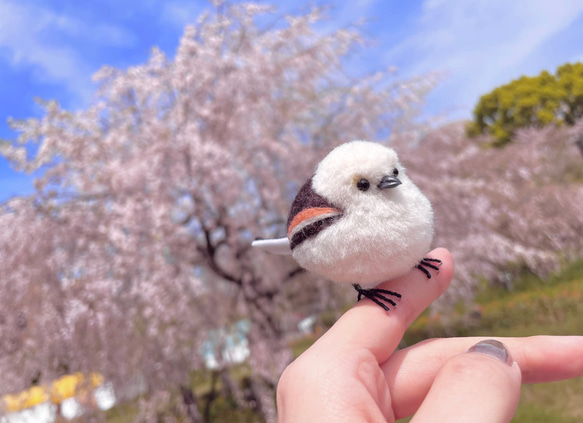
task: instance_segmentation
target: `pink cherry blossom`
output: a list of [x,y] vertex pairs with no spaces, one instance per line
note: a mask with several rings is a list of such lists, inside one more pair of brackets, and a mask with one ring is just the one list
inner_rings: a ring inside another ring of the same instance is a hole
[[303,314],[320,310],[332,296],[330,287],[320,281],[310,283],[290,259],[267,257],[249,247],[254,236],[283,236],[288,208],[296,189],[311,173],[316,162],[334,146],[354,138],[373,138],[391,128],[406,128],[419,109],[424,95],[437,80],[433,75],[400,82],[388,71],[353,79],[344,72],[344,59],[363,43],[361,35],[353,28],[323,34],[314,28],[321,11],[280,19],[267,7],[251,4],[222,5],[217,13],[203,14],[195,25],[187,27],[173,59],[154,48],[147,63],[122,70],[104,67],[94,76],[98,87],[93,105],[77,112],[62,109],[55,101],[43,102],[45,113],[41,118],[11,123],[21,134],[14,142],[0,146],[0,152],[22,171],[42,170],[33,196],[12,199],[0,206],[0,366],[3,376],[0,394],[20,391],[34,382],[47,383],[67,372],[100,372],[115,388],[119,399],[138,382],[147,390],[141,401],[140,422],[155,421],[161,411],[167,419],[202,421],[204,415],[193,405],[199,400],[190,388],[191,372],[205,368],[200,348],[210,331],[229,327],[244,317],[252,320],[249,341],[250,392],[245,393],[228,374],[229,362],[220,362],[219,375],[241,406],[253,407],[269,421],[275,421],[273,391],[279,376],[292,357],[286,335],[298,320],[298,306]]

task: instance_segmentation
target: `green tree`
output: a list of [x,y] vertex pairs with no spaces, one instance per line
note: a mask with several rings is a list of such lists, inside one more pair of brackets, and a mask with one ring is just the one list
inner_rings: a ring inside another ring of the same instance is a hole
[[517,129],[528,127],[542,127],[551,124],[561,125],[563,124],[572,125],[583,116],[583,63],[578,62],[574,64],[565,64],[559,67],[554,75],[545,70],[537,76],[531,77],[523,76],[505,85],[496,88],[491,92],[482,96],[479,100],[474,110],[474,119],[466,127],[467,135],[471,137],[486,134],[493,136],[493,145],[502,146],[511,141],[512,136]]
[[583,117],[583,63],[579,62],[574,64],[566,64],[558,68],[556,73],[558,82],[560,87],[566,94],[563,104],[564,108],[564,122],[570,125],[573,125],[577,119]]

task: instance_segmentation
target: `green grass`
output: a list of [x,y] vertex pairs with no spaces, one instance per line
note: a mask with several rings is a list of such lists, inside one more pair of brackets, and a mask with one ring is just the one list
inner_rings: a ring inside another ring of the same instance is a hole
[[106,411],[106,418],[107,423],[124,423],[131,422],[138,413],[138,406],[137,402],[132,401],[127,403],[119,404],[112,408]]
[[579,378],[570,380],[545,384],[529,385],[524,385],[521,394],[521,402],[513,421],[518,423],[527,422],[535,422],[545,423],[549,422],[580,423],[583,419],[583,405],[580,400],[583,393],[583,378]]

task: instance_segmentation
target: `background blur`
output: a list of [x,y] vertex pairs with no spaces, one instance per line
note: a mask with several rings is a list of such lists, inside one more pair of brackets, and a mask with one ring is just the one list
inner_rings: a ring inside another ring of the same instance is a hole
[[[436,215],[436,245],[450,249],[457,264],[452,287],[409,329],[403,347],[431,336],[581,334],[583,279],[583,86],[583,1],[358,1],[343,3],[160,1],[97,2],[0,0],[0,370],[0,410],[8,421],[208,422],[213,421],[275,421],[274,390],[282,370],[355,302],[354,292],[306,273],[291,260],[251,250],[249,243],[256,237],[284,236],[288,210],[295,192],[330,148],[352,139],[372,139],[395,147],[411,178],[433,202]],[[583,421],[582,380],[525,388],[516,421]]]

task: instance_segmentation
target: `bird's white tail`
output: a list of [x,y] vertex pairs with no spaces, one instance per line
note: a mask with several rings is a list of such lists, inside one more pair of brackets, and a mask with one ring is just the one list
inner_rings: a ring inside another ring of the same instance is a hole
[[252,246],[263,250],[273,254],[286,255],[291,255],[292,253],[289,242],[288,238],[279,238],[277,239],[258,239],[252,242]]

